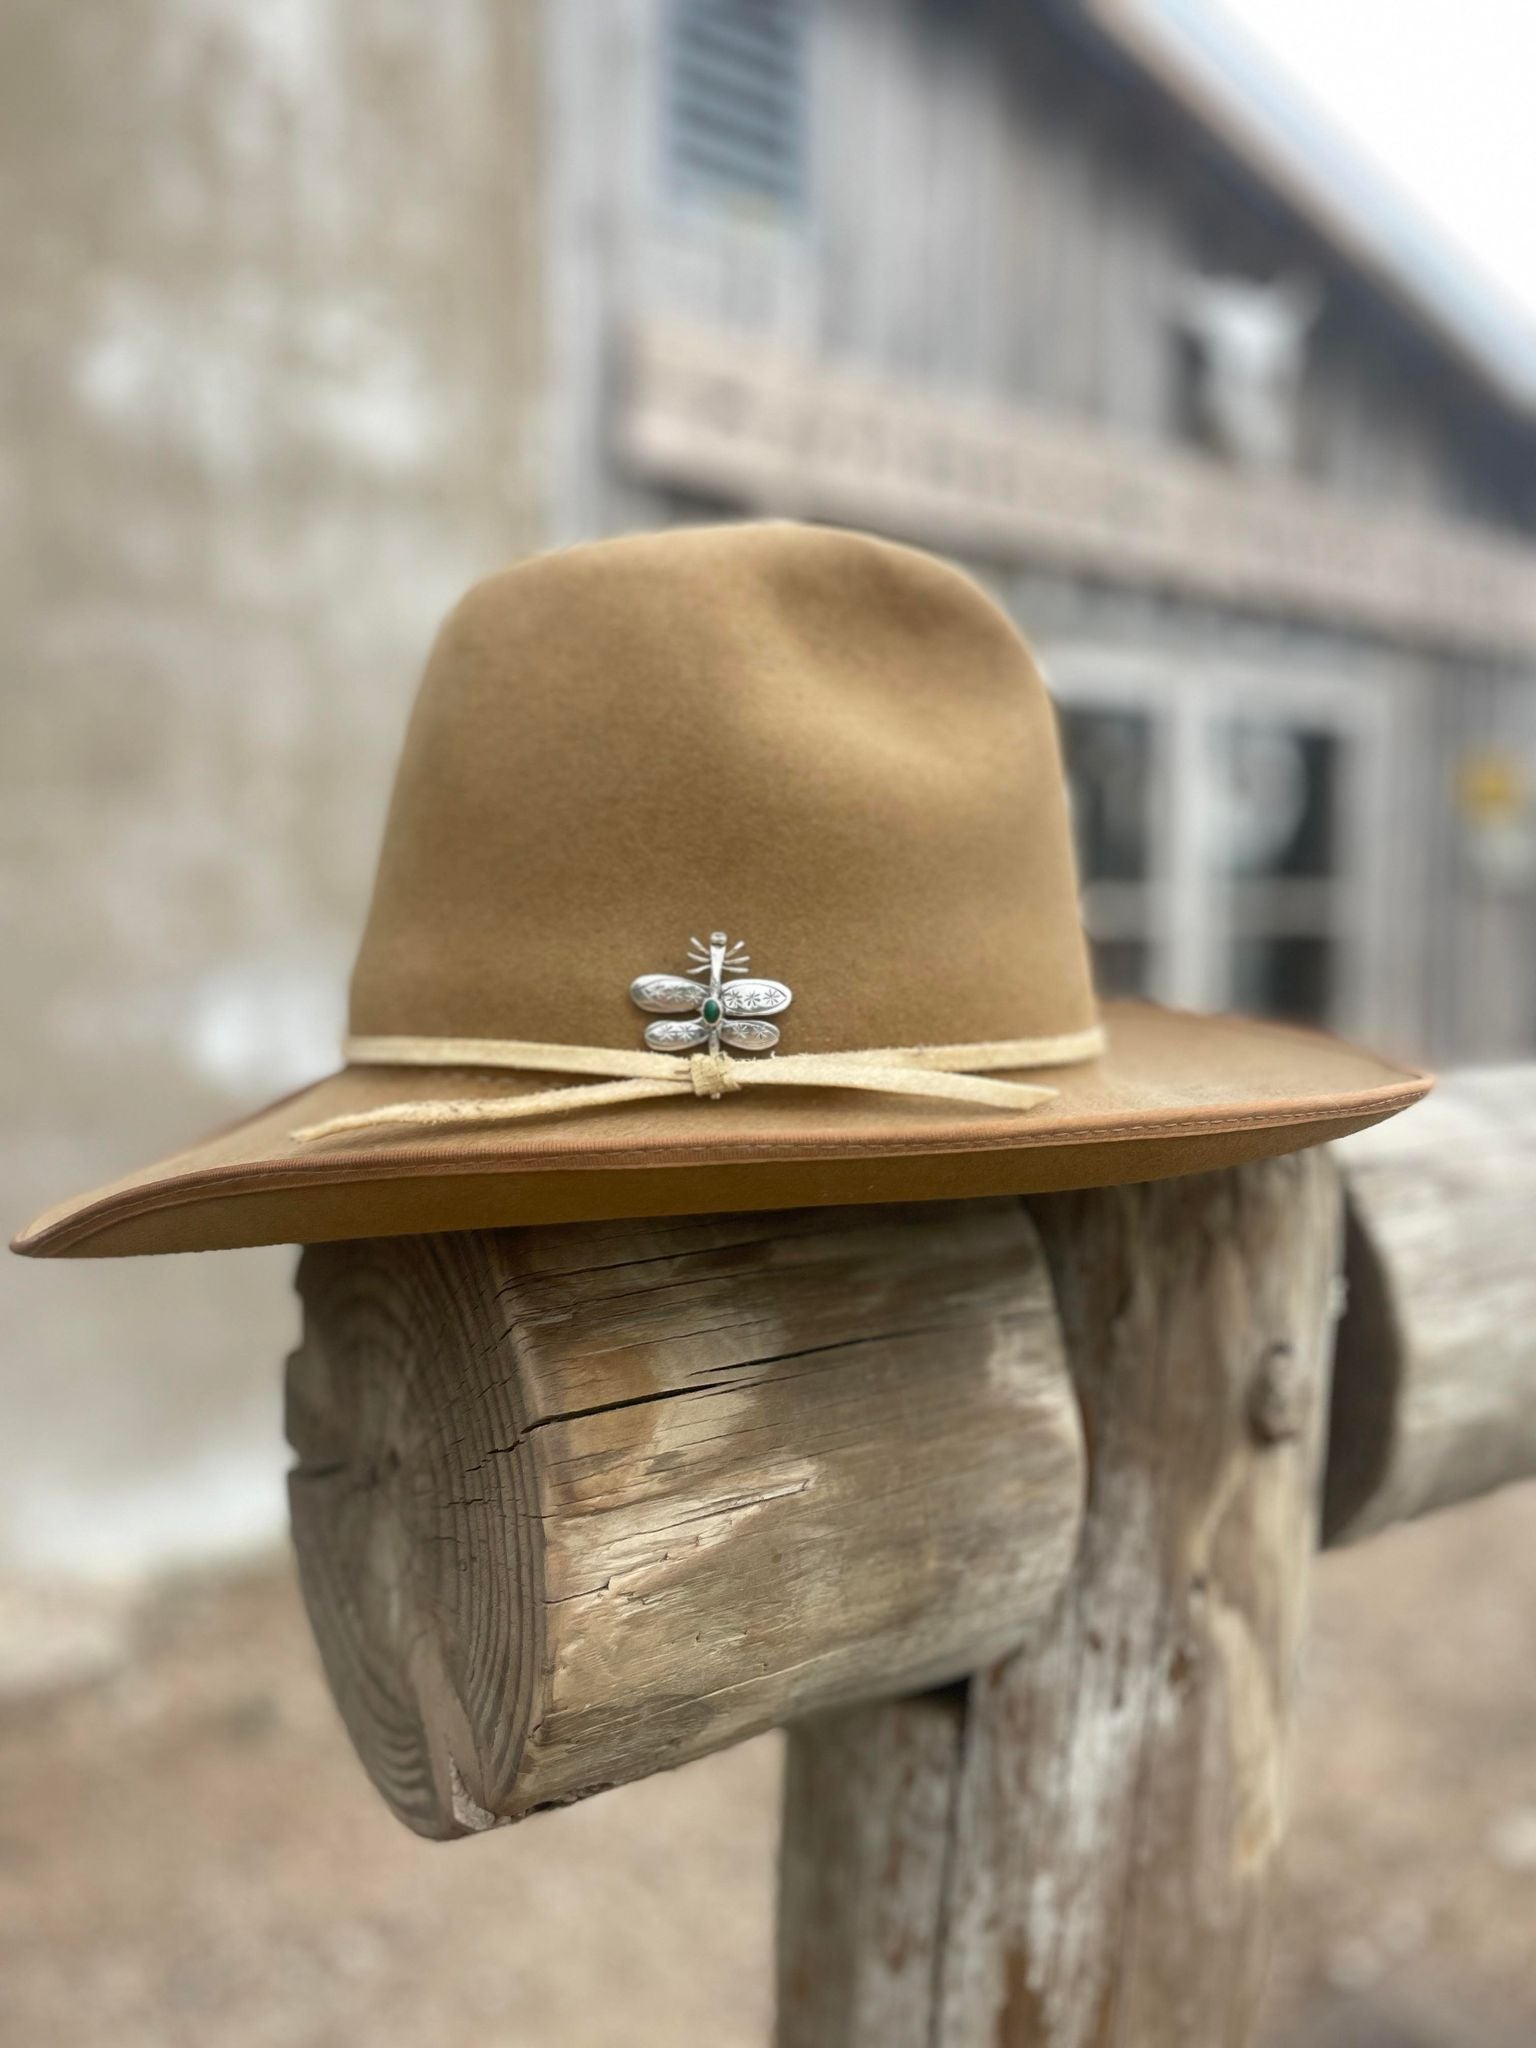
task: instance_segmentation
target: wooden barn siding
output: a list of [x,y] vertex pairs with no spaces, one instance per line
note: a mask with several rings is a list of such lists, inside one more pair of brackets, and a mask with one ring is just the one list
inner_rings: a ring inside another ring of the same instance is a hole
[[665,311],[779,336],[827,356],[952,388],[1054,405],[1157,437],[1179,432],[1179,371],[1170,315],[1180,279],[1201,268],[1319,274],[1327,288],[1304,393],[1301,433],[1305,468],[1347,495],[1536,525],[1536,435],[1520,433],[1462,376],[1150,89],[1090,55],[1039,8],[1016,0],[812,0],[810,204],[801,219],[751,223],[736,208],[676,201],[664,179],[659,52],[666,0],[564,0],[553,21],[558,212],[550,222],[565,264],[602,273],[577,294],[583,313]]
[[[1279,210],[1256,200],[1175,113],[1124,78],[1096,69],[1032,8],[1011,0],[973,0],[945,10],[927,0],[815,0],[812,213],[779,227],[667,201],[656,60],[664,0],[563,0],[548,19],[550,494],[557,540],[740,511],[648,487],[619,472],[610,455],[618,341],[634,316],[665,311],[770,335],[845,363],[924,377],[938,386],[1054,404],[1155,436],[1173,432],[1179,399],[1166,310],[1174,281],[1192,267],[1317,268],[1330,286],[1307,384],[1302,431],[1310,471],[1361,500],[1534,522],[1529,444],[1461,377]],[[1393,806],[1381,825],[1403,884],[1381,937],[1360,1029],[1431,1058],[1510,1055],[1532,1043],[1530,897],[1497,899],[1470,880],[1458,855],[1448,793],[1455,754],[1474,737],[1516,739],[1528,726],[1531,680],[1277,621],[1245,620],[1168,600],[978,565],[1044,650],[1107,638],[1168,653],[1262,650],[1309,673],[1392,676]]]

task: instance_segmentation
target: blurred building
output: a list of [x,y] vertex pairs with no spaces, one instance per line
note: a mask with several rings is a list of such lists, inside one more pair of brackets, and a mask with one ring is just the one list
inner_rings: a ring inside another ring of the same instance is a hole
[[[308,1077],[331,1060],[399,731],[434,623],[464,584],[534,546],[670,519],[785,513],[874,527],[952,552],[990,583],[1037,643],[1063,710],[1091,923],[1106,988],[1318,1018],[1440,1060],[1528,1053],[1536,1033],[1536,348],[1187,0],[436,0],[125,0],[85,8],[12,0],[0,22],[3,551],[6,972],[0,983],[6,1210],[15,1219]],[[292,1328],[281,1253],[46,1271],[6,1262],[6,1400],[22,1418],[0,1493],[0,1558],[98,1564],[162,1554],[184,1523],[237,1540],[273,1517],[277,1363]]]
[[554,88],[549,288],[554,314],[560,532],[735,512],[800,514],[874,527],[957,553],[992,584],[1037,643],[1063,711],[1091,927],[1104,986],[1198,1006],[1236,1006],[1321,1021],[1437,1058],[1506,1057],[1536,1043],[1536,339],[1524,333],[1198,6],[1125,0],[688,0],[608,6],[597,0],[550,11]]

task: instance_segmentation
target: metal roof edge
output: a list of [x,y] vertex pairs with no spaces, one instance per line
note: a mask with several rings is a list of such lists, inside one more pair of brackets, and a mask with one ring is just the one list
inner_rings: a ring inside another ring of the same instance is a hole
[[1236,25],[1199,0],[1076,0],[1077,11],[1096,31],[1175,99],[1330,243],[1343,259],[1366,275],[1509,408],[1536,417],[1536,325],[1528,324],[1469,259],[1457,254],[1319,112],[1312,110]]

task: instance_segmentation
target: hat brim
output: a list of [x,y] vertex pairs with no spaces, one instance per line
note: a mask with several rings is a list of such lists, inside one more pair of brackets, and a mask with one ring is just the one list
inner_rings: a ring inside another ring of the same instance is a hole
[[1405,1109],[1429,1090],[1430,1079],[1319,1032],[1268,1022],[1188,1014],[1141,1003],[1105,1004],[1108,1051],[1095,1061],[1022,1075],[1057,1088],[1057,1098],[1026,1114],[968,1109],[944,1101],[820,1090],[747,1091],[717,1102],[682,1098],[461,1131],[404,1128],[301,1144],[292,1131],[327,1118],[398,1101],[490,1095],[561,1085],[559,1078],[417,1069],[347,1068],[174,1156],[47,1211],[16,1238],[12,1249],[31,1256],[112,1256],[620,1218],[1023,1193],[1158,1179],[1296,1150],[1341,1136]]

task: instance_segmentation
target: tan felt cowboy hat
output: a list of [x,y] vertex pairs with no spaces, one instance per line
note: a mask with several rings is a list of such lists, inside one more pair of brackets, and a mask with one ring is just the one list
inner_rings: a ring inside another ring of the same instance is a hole
[[439,635],[406,739],[353,988],[343,1070],[183,1152],[48,1212],[15,1245],[40,1255],[139,1253],[584,1219],[1025,1191],[1156,1178],[1307,1146],[1388,1116],[1425,1093],[1426,1079],[1306,1029],[1095,1001],[1080,921],[1053,710],[1031,656],[1007,617],[963,574],[910,549],[830,530],[778,524],[658,533],[537,557],[472,589]]

